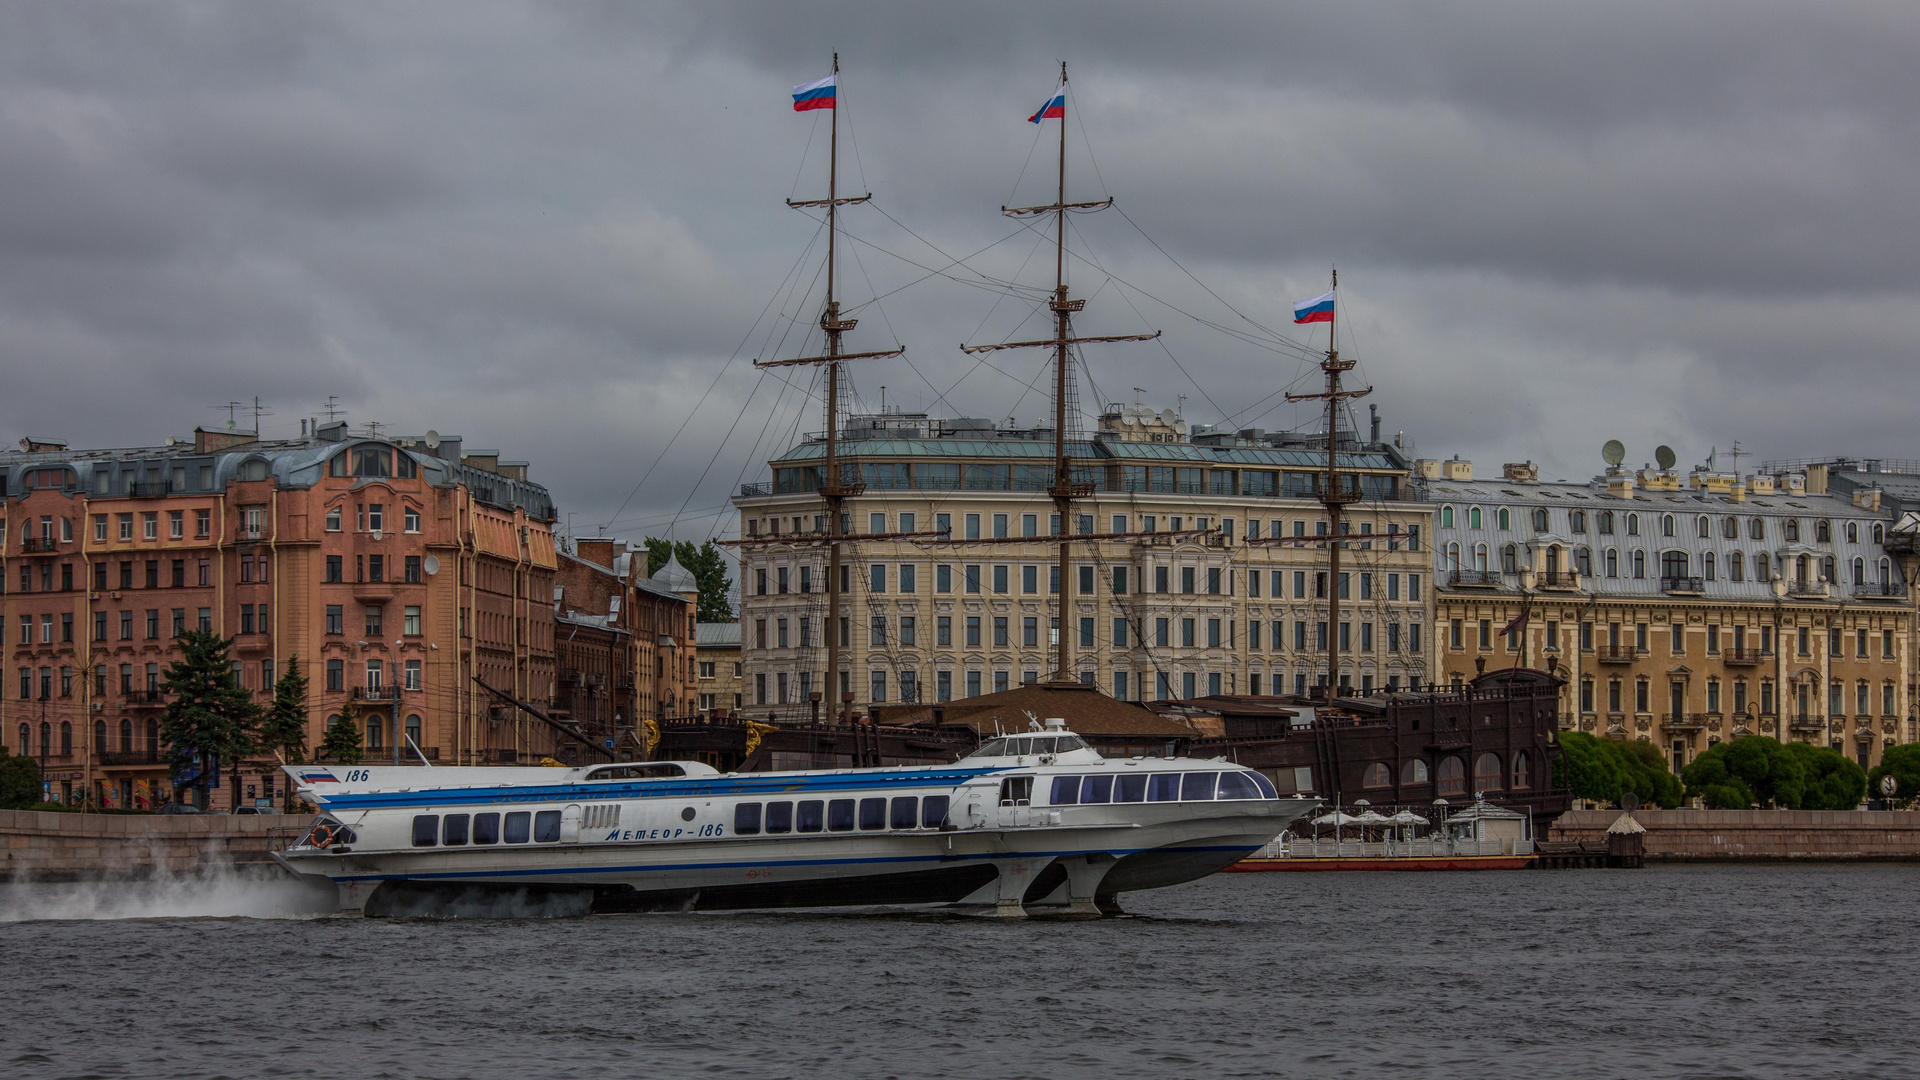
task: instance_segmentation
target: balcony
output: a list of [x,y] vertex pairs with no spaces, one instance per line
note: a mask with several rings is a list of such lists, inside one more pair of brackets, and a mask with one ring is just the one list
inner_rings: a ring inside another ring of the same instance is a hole
[[101,751],[98,755],[101,766],[129,766],[161,764],[165,762],[157,748],[146,750],[120,751]]
[[1804,733],[1823,733],[1827,731],[1829,725],[1824,717],[1801,715],[1790,718],[1787,725],[1790,731]]
[[1704,593],[1704,580],[1700,577],[1688,577],[1662,576],[1661,581],[1661,587],[1663,591],[1671,594],[1698,595]]
[[1855,585],[1853,595],[1859,598],[1872,599],[1905,600],[1907,596],[1907,588],[1904,584],[1896,582],[1872,582]]
[[771,483],[745,483],[740,486],[740,497],[760,497],[773,495],[773,488]]
[[1632,664],[1640,655],[1638,650],[1632,646],[1620,645],[1601,645],[1596,647],[1596,659],[1602,664]]
[[1746,647],[1733,647],[1723,649],[1721,653],[1722,663],[1728,666],[1754,666],[1771,660],[1772,652]]
[[1580,577],[1577,571],[1548,571],[1539,575],[1536,580],[1538,588],[1545,590],[1577,590],[1581,588]]
[[350,689],[349,696],[351,701],[373,704],[398,702],[401,697],[401,689],[397,686],[389,687],[354,687]]
[[150,481],[135,481],[128,484],[126,493],[133,498],[152,498],[166,496],[171,492],[171,482],[164,480],[152,480]]
[[1703,713],[1665,713],[1661,725],[1664,731],[1679,733],[1689,733],[1701,731],[1707,726],[1708,715]]
[[1502,584],[1499,572],[1479,570],[1454,570],[1449,573],[1449,586],[1458,587],[1497,588]]
[[21,540],[21,554],[43,554],[55,552],[55,542],[49,538],[44,538],[29,536],[23,536]]
[[141,708],[162,707],[166,705],[164,691],[155,689],[151,690],[132,690],[125,693],[124,699],[127,706],[133,708]]
[[1825,598],[1828,594],[1828,588],[1825,582],[1796,579],[1788,581],[1788,594],[1795,597],[1808,598]]

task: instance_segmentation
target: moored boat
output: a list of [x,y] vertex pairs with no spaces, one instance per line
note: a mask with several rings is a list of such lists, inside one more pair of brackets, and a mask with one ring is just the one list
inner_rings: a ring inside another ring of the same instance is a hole
[[1119,894],[1195,880],[1237,863],[1318,804],[1310,799],[1281,797],[1267,777],[1216,759],[1104,758],[1055,719],[1044,730],[992,739],[955,765],[726,775],[695,762],[622,763],[575,769],[462,767],[287,767],[295,785],[323,814],[297,842],[274,856],[285,869],[337,888],[341,910],[372,915],[443,913],[476,896],[526,895],[575,911],[694,910],[936,904],[1003,914],[1116,912]]

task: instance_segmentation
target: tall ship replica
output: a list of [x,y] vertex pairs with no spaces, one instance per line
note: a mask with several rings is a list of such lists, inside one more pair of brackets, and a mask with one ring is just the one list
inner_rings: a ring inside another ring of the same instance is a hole
[[[468,900],[505,897],[539,901],[546,911],[591,912],[929,904],[1006,914],[1115,914],[1120,893],[1190,882],[1240,862],[1319,804],[1312,797],[1282,797],[1269,777],[1218,758],[1104,757],[1058,719],[1028,716],[1026,731],[1002,734],[951,765],[726,774],[694,761],[622,762],[581,767],[287,767],[298,793],[321,808],[321,817],[276,860],[293,874],[336,887],[341,909],[374,916],[457,912]],[[759,364],[826,368],[825,531],[811,541],[827,548],[830,581],[841,575],[842,501],[860,491],[842,475],[835,447],[841,363],[904,351],[847,352],[841,343],[856,321],[842,316],[835,290],[839,206],[866,200],[837,194],[837,55],[832,76],[794,89],[795,110],[826,109],[831,113],[828,196],[789,205],[824,210],[827,240],[823,354]],[[1071,348],[1082,343],[1149,340],[1158,334],[1075,337],[1071,318],[1087,301],[1070,297],[1065,278],[1067,215],[1111,202],[1069,203],[1066,188],[1065,65],[1058,89],[1031,119],[1060,122],[1059,188],[1052,205],[1002,209],[1009,216],[1053,216],[1058,230],[1051,338],[962,347],[969,352],[1036,346],[1054,352],[1055,469],[1048,495],[1065,523],[1073,501],[1090,493],[1075,482],[1068,440]],[[1069,634],[1060,633],[1052,680],[1074,682]],[[1113,536],[1069,536],[1063,526],[1058,545],[1062,581],[1071,544]],[[916,533],[886,535],[933,544],[992,543]],[[829,588],[829,626],[838,625],[840,592]],[[838,637],[828,634],[828,671],[838,671]]]

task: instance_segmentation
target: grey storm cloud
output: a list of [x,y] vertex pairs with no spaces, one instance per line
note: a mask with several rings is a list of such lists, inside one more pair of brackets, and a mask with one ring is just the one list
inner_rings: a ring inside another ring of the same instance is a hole
[[1301,346],[1286,309],[1341,267],[1343,338],[1387,419],[1423,453],[1540,462],[1554,475],[1589,475],[1601,440],[1620,436],[1638,460],[1666,441],[1692,461],[1735,440],[1768,457],[1847,452],[1910,457],[1902,386],[1920,339],[1920,235],[1908,192],[1920,165],[1920,22],[1901,4],[969,4],[473,3],[14,5],[0,11],[0,413],[10,433],[125,446],[224,419],[211,405],[258,395],[273,407],[266,434],[291,433],[332,394],[354,420],[450,431],[532,462],[579,530],[725,532],[728,492],[821,418],[807,372],[756,373],[748,361],[817,346],[819,225],[782,204],[823,187],[822,120],[788,109],[786,90],[843,58],[843,182],[876,198],[849,213],[842,293],[861,316],[860,347],[905,344],[908,355],[855,373],[856,401],[1028,420],[1045,412],[1041,355],[961,356],[955,344],[1015,334],[1034,306],[993,283],[1051,284],[1045,236],[999,216],[1001,205],[1050,196],[1052,134],[1022,122],[1069,61],[1073,190],[1118,199],[1118,211],[1075,219],[1073,281],[1093,329],[1163,328],[1162,343],[1096,350],[1085,398],[1183,405],[1190,420],[1272,428],[1315,422],[1275,395],[1311,372],[1292,345],[1254,346],[1243,314]]

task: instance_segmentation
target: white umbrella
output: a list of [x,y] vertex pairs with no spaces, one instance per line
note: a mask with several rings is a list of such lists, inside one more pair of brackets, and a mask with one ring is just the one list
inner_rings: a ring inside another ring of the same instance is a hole
[[1370,809],[1352,819],[1354,823],[1362,825],[1388,824],[1394,820]]
[[1317,828],[1328,826],[1338,827],[1353,824],[1361,819],[1336,811],[1312,820],[1311,824]]
[[1425,826],[1429,824],[1426,818],[1408,811],[1404,810],[1387,819],[1397,825]]

